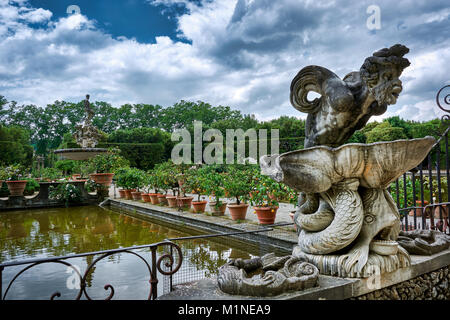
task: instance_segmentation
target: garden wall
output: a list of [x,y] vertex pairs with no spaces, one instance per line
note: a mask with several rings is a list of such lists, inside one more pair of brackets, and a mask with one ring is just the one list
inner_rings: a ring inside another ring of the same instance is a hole
[[352,299],[353,300],[431,300],[450,300],[450,292],[449,288],[450,276],[450,266],[448,266],[438,270],[424,274],[413,279],[363,295]]

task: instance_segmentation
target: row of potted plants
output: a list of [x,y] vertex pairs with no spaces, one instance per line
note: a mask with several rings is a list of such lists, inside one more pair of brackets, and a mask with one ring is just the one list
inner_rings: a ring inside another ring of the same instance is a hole
[[[171,161],[156,166],[154,170],[147,172],[133,168],[124,169],[117,173],[116,182],[120,188],[119,192],[121,197],[129,199],[177,207],[192,208],[193,212],[198,213],[205,212],[208,197],[212,216],[223,216],[227,207],[233,220],[244,220],[250,203],[261,224],[273,224],[278,208],[278,202],[282,200],[295,203],[297,196],[295,192],[286,186],[260,174],[259,169],[255,166],[216,166],[212,165],[184,167],[176,166]],[[224,199],[233,199],[228,204]],[[193,194],[193,197],[186,194]]]
[[10,196],[22,196],[27,185],[30,185],[30,180],[33,179],[37,181],[48,182],[59,182],[64,183],[71,180],[82,179],[86,180],[91,179],[100,187],[108,187],[111,183],[115,172],[129,165],[128,161],[122,157],[116,149],[111,149],[107,152],[99,155],[87,161],[83,166],[89,170],[86,177],[81,177],[81,174],[76,174],[64,178],[62,170],[55,168],[44,168],[38,171],[33,171],[30,173],[27,169],[20,165],[0,166],[0,186],[6,181]]

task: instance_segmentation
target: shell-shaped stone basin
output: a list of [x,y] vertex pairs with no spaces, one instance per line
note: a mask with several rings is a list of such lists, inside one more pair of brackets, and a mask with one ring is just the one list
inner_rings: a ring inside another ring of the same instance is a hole
[[362,144],[356,143],[348,144],[335,148],[324,146],[318,146],[273,156],[265,156],[260,159],[262,173],[271,176],[277,181],[281,181],[294,189],[308,193],[319,193],[327,191],[334,184],[347,178],[358,178],[361,186],[369,188],[387,188],[392,181],[394,181],[404,173],[420,164],[436,142],[435,138],[428,136],[424,138],[407,140],[399,140],[387,142],[378,142],[370,144]]

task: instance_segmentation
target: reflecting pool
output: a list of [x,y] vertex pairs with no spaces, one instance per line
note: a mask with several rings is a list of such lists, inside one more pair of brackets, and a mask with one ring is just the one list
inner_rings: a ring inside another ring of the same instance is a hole
[[[67,255],[155,243],[168,238],[175,238],[201,234],[202,233],[177,226],[168,226],[145,217],[126,213],[121,213],[98,207],[82,207],[4,212],[0,212],[0,263],[19,260]],[[106,284],[111,284],[115,290],[114,299],[147,299],[150,288],[148,271],[145,264],[137,257],[130,254],[123,253],[112,255],[96,264],[87,281],[89,296],[96,299],[105,299],[110,293],[103,288]],[[240,245],[235,242],[218,238],[214,240],[200,239],[177,241],[183,252],[183,262],[182,269],[176,273],[173,279],[174,284],[180,283],[204,277],[211,277],[215,275],[218,267],[225,263],[229,258],[250,258],[256,255],[261,255],[261,248]],[[56,291],[62,292],[60,299],[74,299],[78,293],[77,280],[73,270],[63,265],[52,263],[46,263],[34,267],[23,273],[12,285],[7,295],[6,299],[48,299]],[[10,281],[24,266],[6,267],[3,273],[2,286],[4,293]],[[95,258],[91,256],[67,260],[83,273]],[[158,294],[168,292],[169,284],[168,277],[158,276]],[[150,261],[150,249],[140,249],[135,251]]]

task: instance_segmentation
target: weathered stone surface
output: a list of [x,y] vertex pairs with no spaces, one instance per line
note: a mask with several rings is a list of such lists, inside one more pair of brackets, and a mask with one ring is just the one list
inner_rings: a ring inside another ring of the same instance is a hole
[[[346,142],[356,130],[361,129],[373,115],[381,115],[387,110],[387,106],[395,104],[402,89],[402,83],[399,79],[402,72],[410,63],[404,56],[409,51],[408,47],[397,44],[391,47],[379,50],[365,60],[359,71],[347,74],[342,80],[330,70],[319,66],[312,65],[301,69],[291,83],[290,94],[290,100],[293,107],[302,112],[308,113],[305,134],[305,148],[320,145],[336,147]],[[321,97],[309,102],[307,95],[312,91],[319,93]]]
[[[390,272],[410,265],[409,253],[396,242],[400,229],[400,215],[396,205],[386,188],[405,172],[417,166],[424,159],[435,143],[434,137],[367,144],[344,144],[355,131],[362,128],[372,115],[380,115],[386,111],[387,105],[395,104],[402,88],[399,78],[402,72],[410,63],[404,56],[410,49],[398,44],[378,51],[366,59],[359,72],[353,72],[341,79],[328,69],[318,66],[307,66],[300,71],[291,83],[291,104],[299,111],[308,113],[305,131],[305,149],[282,154],[262,157],[260,163],[263,173],[301,192],[294,220],[299,231],[298,246],[294,248],[293,254],[316,265],[322,274],[350,277],[368,277],[377,272]],[[307,96],[310,91],[318,92],[322,97],[309,101]]]
[[[239,259],[233,260],[232,258],[228,263],[220,267],[217,282],[219,289],[225,293],[233,295],[258,296],[260,297],[273,296],[288,292],[304,290],[316,286],[318,280],[319,272],[315,266],[300,259],[291,256],[277,257],[272,253],[259,258],[245,260]],[[260,272],[260,274],[253,275],[249,275],[250,272]]]
[[415,230],[411,231],[401,231],[399,235],[398,241],[401,246],[405,248],[408,252],[412,254],[425,255],[431,255],[438,252],[445,250],[450,247],[450,237],[444,233],[434,230]]
[[422,275],[413,279],[388,287],[357,297],[350,299],[355,300],[450,300],[450,292],[448,285],[450,278],[449,274],[450,266],[445,267],[427,274]]

